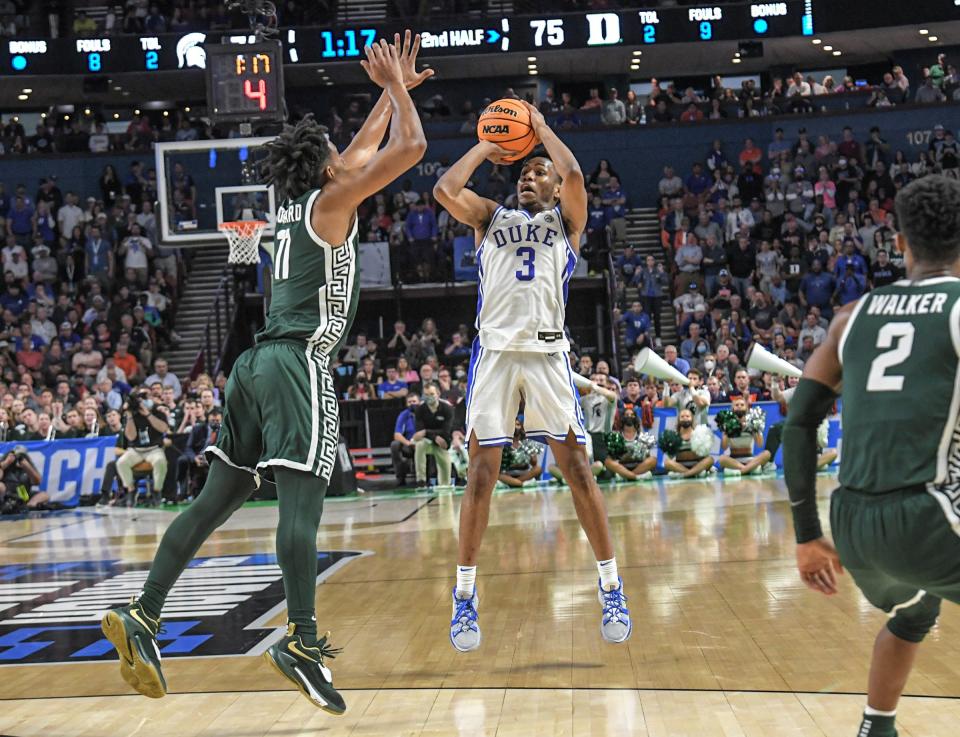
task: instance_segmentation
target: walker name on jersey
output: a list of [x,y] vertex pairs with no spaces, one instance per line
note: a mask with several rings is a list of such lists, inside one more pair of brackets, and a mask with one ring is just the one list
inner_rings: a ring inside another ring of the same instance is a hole
[[294,203],[289,206],[278,208],[276,220],[277,224],[287,224],[301,221],[303,216],[303,205],[300,203]]
[[895,316],[936,314],[942,313],[949,296],[945,293],[939,292],[935,293],[927,292],[927,293],[910,295],[902,294],[880,294],[871,296],[867,309],[867,315],[890,315]]
[[[127,603],[143,589],[150,563],[126,563],[110,560],[0,566],[0,665],[79,662],[116,659],[116,653],[100,631],[100,621],[106,609]],[[163,625],[158,639],[162,656],[226,656],[256,654],[265,647],[264,640],[282,630],[268,625],[285,607],[281,572],[274,555],[253,554],[194,559],[171,591],[163,611]],[[318,583],[351,559],[363,555],[361,551],[319,551],[318,556]]]
[[550,247],[556,245],[555,239],[560,235],[560,231],[540,224],[516,224],[505,228],[498,228],[493,230],[492,235],[494,242],[498,248],[513,244],[539,244]]

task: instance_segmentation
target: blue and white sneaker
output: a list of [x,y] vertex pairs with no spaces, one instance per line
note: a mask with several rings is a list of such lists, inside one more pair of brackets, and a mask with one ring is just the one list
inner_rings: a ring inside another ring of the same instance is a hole
[[620,643],[625,641],[630,637],[632,630],[632,621],[626,603],[627,598],[623,592],[623,583],[621,578],[617,589],[606,591],[599,585],[598,597],[602,607],[601,633],[604,640],[610,643]]
[[455,586],[452,595],[453,610],[450,631],[450,640],[454,648],[462,653],[478,649],[481,641],[481,634],[478,623],[478,608],[479,600],[475,589],[472,597],[468,599],[458,598]]

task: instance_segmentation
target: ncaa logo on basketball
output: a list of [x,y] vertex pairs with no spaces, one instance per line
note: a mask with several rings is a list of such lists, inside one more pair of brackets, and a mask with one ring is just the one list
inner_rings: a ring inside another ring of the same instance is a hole
[[[71,663],[115,660],[116,654],[110,642],[103,637],[99,621],[107,609],[126,603],[141,591],[149,570],[149,563],[128,564],[113,560],[0,565],[0,645],[0,665],[40,663]],[[273,554],[248,554],[193,559],[171,591],[163,612],[163,626],[157,639],[163,657],[259,655],[282,637],[285,628],[269,625],[286,607],[280,568]],[[355,558],[371,554],[365,551],[318,551],[318,584]]]
[[483,125],[483,134],[510,134],[510,129],[509,125]]

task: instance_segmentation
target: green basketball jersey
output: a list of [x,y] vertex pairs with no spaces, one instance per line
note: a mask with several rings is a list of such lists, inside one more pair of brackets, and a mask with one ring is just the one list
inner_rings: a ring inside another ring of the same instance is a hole
[[358,247],[359,239],[356,217],[346,244],[328,244],[317,235],[311,224],[312,207],[321,190],[315,189],[294,200],[283,200],[277,211],[274,247],[272,294],[265,326],[258,337],[262,340],[287,338],[306,341],[317,347],[326,355],[335,355],[346,339],[356,313],[359,293]]
[[938,277],[915,282],[904,280],[874,290],[863,297],[852,313],[839,343],[839,357],[843,367],[842,410],[843,446],[839,480],[845,487],[865,492],[879,493],[930,483],[941,485],[960,482],[960,371],[960,280],[952,277]]

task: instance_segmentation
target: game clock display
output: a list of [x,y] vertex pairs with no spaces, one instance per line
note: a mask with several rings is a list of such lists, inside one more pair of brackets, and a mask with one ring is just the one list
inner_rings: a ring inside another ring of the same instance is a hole
[[242,45],[207,45],[206,50],[207,100],[210,113],[214,122],[283,121],[283,65],[282,48],[279,41],[264,41],[258,43]]

